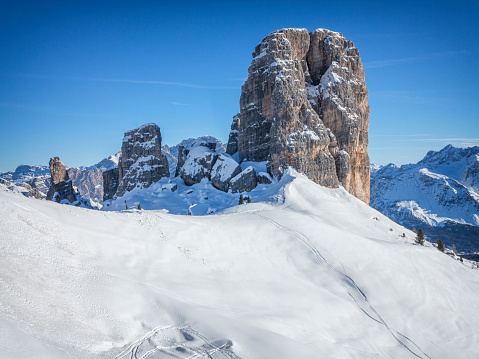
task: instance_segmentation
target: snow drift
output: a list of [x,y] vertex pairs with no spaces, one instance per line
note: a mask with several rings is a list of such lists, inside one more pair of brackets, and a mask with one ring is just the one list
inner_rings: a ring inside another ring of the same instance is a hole
[[25,198],[17,194],[0,190],[0,356],[11,358],[35,357],[40,358],[273,358],[440,358],[477,357],[479,353],[479,271],[438,251],[430,245],[423,247],[413,244],[413,233],[396,224],[342,189],[328,189],[315,184],[292,170],[254,199],[259,202],[237,206],[209,216],[186,216],[169,214],[165,210],[109,212],[95,211]]

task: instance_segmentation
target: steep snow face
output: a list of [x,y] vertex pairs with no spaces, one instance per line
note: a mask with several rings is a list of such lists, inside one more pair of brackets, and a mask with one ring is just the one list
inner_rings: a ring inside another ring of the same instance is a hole
[[292,172],[287,172],[280,182],[270,186],[250,204],[233,207],[219,214],[207,216],[178,216],[159,211],[102,212],[63,206],[0,191],[0,304],[0,333],[3,356],[10,358],[165,358],[319,358],[450,358],[479,356],[479,302],[474,294],[479,292],[479,271],[440,252],[427,243],[425,247],[413,245],[414,235],[341,189],[325,189]]

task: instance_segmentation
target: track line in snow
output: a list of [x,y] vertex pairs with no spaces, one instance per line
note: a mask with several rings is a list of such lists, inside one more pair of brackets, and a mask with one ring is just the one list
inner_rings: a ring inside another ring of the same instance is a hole
[[[242,359],[228,349],[233,345],[231,341],[226,339],[220,340],[218,344],[213,343],[206,337],[197,331],[188,326],[176,326],[171,325],[167,326],[158,326],[130,344],[128,347],[115,357],[115,359],[129,358],[130,359],[147,359],[151,357],[155,357],[155,353],[160,352],[159,355],[163,357],[165,355],[184,359],[207,358],[214,359],[212,358]],[[174,331],[181,333],[185,339],[182,343],[174,339]],[[162,337],[167,332],[172,332],[173,338]]]
[[[283,226],[269,217],[256,213],[251,213],[265,219],[280,230],[291,233],[312,252],[320,265],[329,273],[334,277],[336,277],[339,285],[345,289],[348,294],[354,301],[360,310],[371,319],[385,326],[389,332],[398,343],[415,356],[422,359],[425,357],[431,359],[427,354],[422,351],[418,345],[406,336],[395,330],[390,328],[388,325],[371,304],[364,293],[354,281],[351,277],[332,266],[320,253],[313,245],[307,236],[300,232]],[[412,344],[416,349],[416,351],[411,348],[397,336],[400,336]]]

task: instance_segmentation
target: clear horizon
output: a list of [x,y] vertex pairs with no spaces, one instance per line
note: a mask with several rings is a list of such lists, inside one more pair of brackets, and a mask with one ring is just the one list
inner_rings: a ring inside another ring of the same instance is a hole
[[394,164],[416,163],[430,150],[439,150],[448,144],[458,147],[479,146],[479,117],[475,108],[479,92],[478,39],[479,5],[467,0],[451,4],[445,1],[409,1],[391,4],[376,2],[345,2],[327,5],[277,1],[256,3],[184,2],[166,5],[155,2],[85,2],[79,3],[19,1],[5,5],[0,18],[0,40],[3,50],[0,54],[0,92],[1,150],[0,172],[12,171],[20,164],[47,165],[50,157],[59,156],[68,167],[89,166],[120,150],[123,133],[145,123],[154,122],[160,126],[164,144],[172,146],[187,138],[211,135],[226,143],[233,115],[238,112],[241,86],[246,78],[254,47],[269,33],[279,28],[297,27],[309,29],[325,28],[342,33],[358,47],[365,70],[371,110],[368,151],[373,164]]

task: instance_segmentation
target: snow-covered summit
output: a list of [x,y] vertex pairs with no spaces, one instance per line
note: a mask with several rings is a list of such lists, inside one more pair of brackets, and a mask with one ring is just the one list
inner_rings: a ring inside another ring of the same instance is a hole
[[105,171],[109,170],[113,168],[118,167],[119,159],[121,155],[121,151],[118,152],[108,157],[93,165],[86,168],[88,170],[93,170],[97,168],[101,170],[102,172]]
[[27,182],[35,178],[40,177],[50,177],[50,172],[48,166],[32,165],[20,165],[13,171],[0,173],[0,177],[8,181],[16,184],[20,184],[24,182]]

